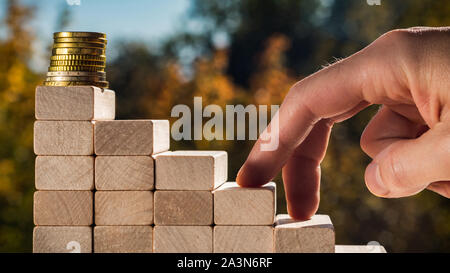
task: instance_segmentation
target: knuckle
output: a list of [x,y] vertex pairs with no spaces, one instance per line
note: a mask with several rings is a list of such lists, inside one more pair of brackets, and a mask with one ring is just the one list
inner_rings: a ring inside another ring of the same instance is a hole
[[387,32],[381,36],[384,39],[393,42],[404,42],[405,38],[410,34],[410,31],[407,29],[396,29]]
[[384,42],[389,43],[397,47],[399,47],[403,48],[412,44],[417,36],[419,35],[419,32],[411,29],[396,29],[388,32],[384,34],[380,37],[380,40]]
[[288,98],[290,96],[294,96],[294,97],[298,95],[301,91],[302,90],[304,90],[305,89],[301,86],[305,84],[301,81],[297,81],[296,83],[292,85],[289,89],[288,95],[286,97]]
[[383,34],[380,38],[376,40],[376,43],[382,46],[382,47],[389,48],[389,52],[391,52],[392,56],[402,60],[409,65],[411,65],[417,62],[417,55],[420,48],[420,32],[412,29],[396,29]]

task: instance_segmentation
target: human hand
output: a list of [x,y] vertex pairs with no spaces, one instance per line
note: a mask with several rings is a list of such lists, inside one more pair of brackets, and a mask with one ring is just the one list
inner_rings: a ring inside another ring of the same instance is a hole
[[263,134],[267,136],[278,125],[279,147],[273,151],[264,151],[261,147],[263,140],[259,138],[239,172],[236,179],[238,184],[244,187],[255,187],[263,185],[272,179],[281,168],[285,188],[289,214],[294,218],[300,220],[309,219],[318,209],[320,198],[320,164],[325,155],[329,137],[333,124],[349,118],[371,104],[382,104],[381,108],[367,126],[361,138],[361,148],[374,160],[366,168],[365,181],[368,188],[373,194],[382,197],[393,198],[413,195],[425,189],[431,190],[450,199],[450,27],[438,28],[417,28],[389,31],[362,50],[347,58],[319,71],[295,84],[286,96],[276,116]]

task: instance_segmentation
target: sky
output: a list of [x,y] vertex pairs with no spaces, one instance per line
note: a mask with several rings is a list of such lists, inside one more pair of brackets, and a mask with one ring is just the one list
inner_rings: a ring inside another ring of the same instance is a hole
[[[190,0],[123,0],[21,0],[20,2],[37,8],[34,18],[31,23],[31,27],[35,30],[36,42],[33,46],[36,52],[42,55],[34,54],[34,58],[31,62],[32,67],[39,71],[45,71],[48,62],[45,50],[52,41],[52,33],[58,31],[93,31],[106,33],[109,47],[114,49],[114,44],[122,40],[138,40],[157,45],[162,39],[183,28],[183,24],[190,7]],[[58,16],[66,6],[70,11],[70,23],[66,29],[57,29]],[[6,0],[0,0],[0,21],[5,15]],[[107,58],[114,56],[115,52],[107,49]],[[0,28],[0,36],[5,34],[4,30]]]

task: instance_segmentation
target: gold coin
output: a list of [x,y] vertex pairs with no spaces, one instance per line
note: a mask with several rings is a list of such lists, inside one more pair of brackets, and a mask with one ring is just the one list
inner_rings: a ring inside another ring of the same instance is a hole
[[65,55],[55,55],[50,57],[51,61],[58,61],[75,60],[79,61],[83,60],[94,61],[106,61],[106,56],[102,55],[88,55],[72,54],[69,54]]
[[87,77],[79,76],[71,76],[63,77],[58,76],[54,77],[48,77],[47,76],[46,81],[51,82],[67,82],[71,81],[80,82],[93,82],[106,81],[106,77],[86,76]]
[[47,72],[47,77],[79,77],[77,76],[86,77],[106,77],[106,73],[104,72],[94,72],[74,71],[56,71],[54,72]]
[[68,81],[64,82],[62,81],[58,82],[52,81],[44,81],[43,85],[44,84],[46,86],[84,86],[88,85],[91,86],[95,86],[104,88],[108,88],[109,87],[109,83],[106,81],[92,82],[80,81],[74,82],[76,81]]
[[105,65],[106,65],[104,61],[97,61],[77,60],[53,60],[49,62],[51,66],[98,66],[105,67]]
[[105,44],[95,43],[54,43],[53,46],[53,48],[96,48],[105,49],[106,47],[106,45]]
[[52,53],[52,55],[63,55],[68,54],[95,55],[105,55],[105,50],[100,48],[53,48]]
[[101,38],[106,39],[106,34],[97,32],[55,32],[53,36],[55,37],[53,38],[57,38],[76,37],[82,37],[97,38]]
[[102,66],[50,66],[48,70],[49,71],[51,72],[56,71],[76,71],[95,72],[100,72],[98,71],[104,72],[104,67]]
[[54,42],[57,43],[66,43],[83,42],[96,43],[103,44],[107,44],[107,40],[106,39],[102,39],[85,37],[71,37],[69,38],[54,38]]

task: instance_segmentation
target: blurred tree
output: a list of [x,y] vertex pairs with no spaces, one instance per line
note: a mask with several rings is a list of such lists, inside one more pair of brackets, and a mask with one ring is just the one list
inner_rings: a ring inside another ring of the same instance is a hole
[[34,103],[34,89],[41,78],[30,70],[27,63],[29,58],[32,53],[31,48],[33,37],[27,26],[27,22],[32,18],[32,10],[20,4],[15,0],[9,0],[7,4],[7,11],[5,20],[1,26],[6,28],[8,35],[6,39],[0,41],[0,171],[0,252],[30,251],[33,224],[32,203],[34,174],[33,135]]
[[[345,57],[362,48],[383,33],[391,29],[419,25],[439,26],[450,25],[450,2],[425,0],[400,1],[382,1],[381,6],[370,6],[361,0],[338,1],[334,0],[240,0],[216,1],[194,0],[189,20],[202,23],[202,30],[189,30],[169,37],[159,50],[138,42],[124,42],[117,48],[118,56],[108,62],[107,71],[108,79],[117,96],[117,118],[169,118],[173,105],[184,104],[193,107],[193,96],[201,96],[204,104],[216,104],[223,107],[227,104],[280,104],[291,85],[335,58]],[[424,192],[413,197],[393,200],[380,199],[371,195],[364,186],[364,169],[370,160],[359,148],[359,139],[362,131],[370,118],[377,110],[377,106],[373,106],[350,119],[334,126],[327,155],[322,165],[322,186],[320,212],[330,214],[335,224],[338,244],[363,244],[376,239],[391,251],[450,251],[450,201],[431,192]],[[0,251],[30,251],[32,230],[33,155],[32,151],[33,91],[39,77],[29,69],[27,63],[33,38],[27,24],[33,11],[13,0],[8,0],[5,22],[1,26],[7,29],[9,36],[0,42],[0,154]],[[203,141],[172,141],[171,149],[226,149],[229,154],[229,180],[233,180],[254,141]],[[282,214],[286,208],[279,175],[276,179],[279,186],[277,209]],[[59,24],[63,29],[67,24],[63,10]]]
[[318,1],[278,0],[269,0],[263,1],[253,0],[239,1],[235,0],[227,1],[210,1],[194,0],[195,4],[191,14],[208,22],[205,34],[211,41],[216,33],[223,32],[227,33],[230,39],[230,60],[228,72],[238,84],[248,87],[251,76],[255,71],[258,61],[257,56],[263,51],[266,41],[274,34],[282,34],[289,38],[291,50],[287,51],[286,65],[291,68],[295,68],[297,72],[311,73],[311,68],[304,71],[305,66],[299,66],[299,64],[309,64],[311,57],[309,53],[313,52],[314,46],[319,41],[313,38],[316,28],[312,23],[320,6]]

